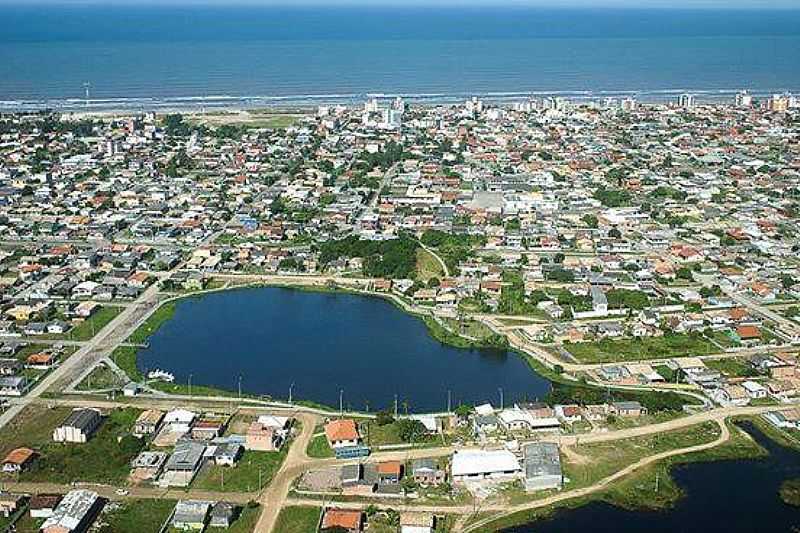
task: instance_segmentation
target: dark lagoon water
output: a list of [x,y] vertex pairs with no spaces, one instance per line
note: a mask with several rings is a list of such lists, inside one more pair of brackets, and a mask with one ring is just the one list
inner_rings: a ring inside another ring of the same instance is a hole
[[285,399],[293,382],[293,397],[338,407],[341,389],[346,407],[374,410],[392,405],[396,393],[402,410],[404,400],[414,413],[446,410],[448,389],[453,403],[490,401],[497,406],[501,387],[506,404],[515,399],[543,397],[549,390],[550,383],[532,371],[517,354],[501,350],[466,350],[443,345],[429,336],[423,322],[404,313],[384,299],[354,295],[306,292],[279,288],[250,288],[216,293],[180,301],[173,319],[164,324],[149,340],[149,347],[140,351],[137,363],[142,370],[160,368],[174,373],[178,382],[187,383],[191,373],[192,382],[236,391],[241,374],[243,391]]
[[769,456],[761,459],[692,463],[676,467],[672,472],[676,482],[686,493],[673,509],[656,512],[632,512],[604,503],[593,503],[574,509],[556,512],[550,519],[504,530],[505,533],[609,532],[620,533],[696,533],[724,532],[728,533],[783,532],[797,531],[800,526],[800,509],[783,503],[778,493],[781,484],[784,480],[800,476],[800,454],[775,443],[749,424],[743,424],[744,428],[769,452]]
[[670,9],[621,9],[502,7],[361,7],[193,6],[116,4],[60,5],[27,4],[21,1],[0,3],[0,109],[83,108],[85,82],[91,82],[90,109],[131,109],[240,107],[359,101],[369,93],[406,95],[409,99],[447,101],[473,94],[495,99],[516,98],[529,94],[563,94],[577,98],[633,94],[642,99],[672,99],[688,89],[705,98],[731,98],[735,91],[747,88],[757,94],[800,89],[800,10]]

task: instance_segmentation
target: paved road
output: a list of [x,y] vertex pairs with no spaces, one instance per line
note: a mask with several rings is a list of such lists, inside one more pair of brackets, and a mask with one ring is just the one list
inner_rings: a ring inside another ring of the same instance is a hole
[[58,493],[63,494],[77,488],[83,488],[91,490],[110,500],[139,499],[195,499],[217,501],[221,500],[244,504],[257,498],[258,492],[234,492],[212,491],[189,489],[164,489],[156,487],[128,487],[125,494],[119,494],[116,487],[103,484],[89,483],[63,484],[48,483],[16,482],[3,482],[4,489],[19,493],[29,494]]
[[137,305],[127,307],[104,327],[96,335],[45,377],[25,396],[11,405],[0,417],[0,430],[29,403],[40,397],[49,389],[59,383],[68,384],[84,369],[94,364],[112,351],[120,341],[126,339],[150,313],[157,301],[158,291],[157,282],[145,290],[136,301]]

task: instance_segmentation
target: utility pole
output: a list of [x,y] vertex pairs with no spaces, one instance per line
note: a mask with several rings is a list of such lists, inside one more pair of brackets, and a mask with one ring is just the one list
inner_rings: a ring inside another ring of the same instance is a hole
[[242,394],[241,385],[242,378],[241,374],[239,374],[238,379],[238,396],[240,403],[241,401]]
[[339,393],[340,399],[339,397],[340,411],[340,419],[343,415],[343,389],[340,389],[340,395]]
[[290,405],[292,402],[292,391],[294,384],[294,382],[292,382],[289,387],[289,391],[288,402]]

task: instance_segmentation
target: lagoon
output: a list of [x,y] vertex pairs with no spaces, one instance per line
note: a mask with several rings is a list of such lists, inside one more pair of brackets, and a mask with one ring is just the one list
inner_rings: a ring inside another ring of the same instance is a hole
[[583,531],[625,533],[660,533],[691,532],[704,533],[722,531],[729,533],[772,532],[784,532],[797,531],[800,526],[800,510],[785,503],[779,498],[779,489],[784,480],[800,477],[800,453],[777,444],[750,423],[743,423],[742,427],[769,453],[766,457],[739,460],[690,463],[675,467],[672,471],[673,478],[686,495],[670,509],[662,511],[629,511],[603,502],[595,502],[573,509],[556,511],[550,518],[525,525],[504,529],[504,533],[553,533]]
[[186,298],[178,302],[174,316],[150,337],[149,346],[138,353],[137,364],[142,371],[158,368],[174,373],[177,382],[207,385],[229,390],[237,390],[240,376],[243,392],[286,399],[293,383],[293,398],[338,407],[341,390],[345,408],[371,411],[392,406],[396,394],[401,412],[405,409],[404,401],[411,412],[434,412],[446,410],[449,389],[453,407],[462,402],[473,403],[490,401],[497,406],[502,388],[506,405],[513,400],[543,398],[550,388],[550,383],[534,372],[518,354],[504,350],[469,350],[444,345],[430,337],[422,321],[405,313],[383,298],[337,293],[320,293],[281,288],[245,288]]

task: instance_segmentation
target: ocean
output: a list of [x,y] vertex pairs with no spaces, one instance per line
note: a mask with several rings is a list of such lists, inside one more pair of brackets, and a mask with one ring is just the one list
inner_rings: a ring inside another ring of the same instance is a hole
[[[52,108],[77,109],[136,109],[286,106],[358,102],[370,95],[401,95],[413,101],[454,101],[473,95],[500,101],[554,93],[579,99],[633,95],[642,100],[671,99],[688,90],[708,99],[727,99],[743,88],[757,95],[800,90],[800,11],[767,10],[540,9],[528,8],[340,8],[49,6],[0,5],[0,110]],[[85,96],[85,83],[90,83],[88,105]]]

